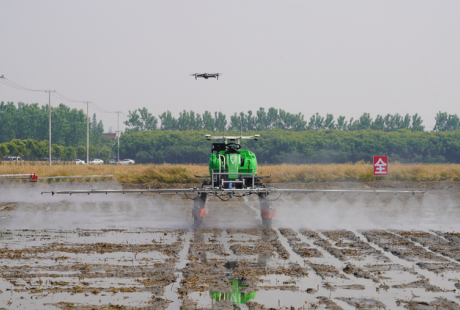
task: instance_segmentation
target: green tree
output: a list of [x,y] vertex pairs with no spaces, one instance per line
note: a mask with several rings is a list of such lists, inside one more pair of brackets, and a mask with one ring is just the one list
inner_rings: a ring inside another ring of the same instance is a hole
[[150,113],[146,107],[139,109],[133,111],[133,112],[129,111],[128,118],[124,123],[127,127],[130,127],[126,130],[129,132],[134,131],[145,131],[156,130],[158,123],[158,119]]
[[384,118],[380,115],[377,115],[375,119],[372,123],[370,129],[374,130],[378,130],[383,131],[385,130],[385,122]]
[[345,116],[339,116],[339,119],[338,117],[337,122],[336,129],[341,130],[347,130],[348,126],[348,124],[346,120],[345,121]]
[[230,121],[229,130],[233,130],[238,131],[240,128],[240,123],[242,128],[242,117],[235,112],[234,114],[230,116]]
[[335,128],[335,124],[334,117],[332,114],[327,114],[325,119],[324,122],[324,128],[327,129],[333,129]]
[[273,129],[278,128],[279,124],[279,119],[278,110],[272,107],[270,108],[269,108],[268,112],[266,115],[266,129]]
[[104,147],[99,151],[99,155],[100,159],[105,160],[103,161],[107,161],[110,157],[111,150],[107,147],[106,146]]
[[0,157],[2,158],[8,154],[9,154],[9,151],[7,145],[5,143],[1,143],[3,144],[0,144]]
[[18,156],[19,150],[19,149],[18,145],[12,142],[8,142],[6,143],[5,143],[7,148],[9,151],[9,155],[12,156]]
[[89,155],[90,159],[94,159],[97,154],[97,150],[96,147],[95,147],[91,145],[89,147]]
[[436,131],[450,131],[459,130],[460,128],[460,121],[457,115],[455,114],[449,114],[446,112],[441,112],[439,111],[436,116],[435,118],[436,124],[435,122],[435,126],[433,129]]
[[371,117],[370,118],[370,113],[363,113],[363,114],[359,119],[357,125],[358,130],[365,130],[370,129],[373,121]]
[[225,129],[227,126],[227,122],[225,114],[224,114],[221,112],[215,112],[214,124],[214,128],[217,132],[218,131]]
[[74,147],[70,146],[65,148],[65,153],[64,158],[69,161],[75,159],[76,157],[76,149]]
[[424,131],[425,126],[422,125],[423,121],[420,116],[419,117],[418,113],[417,113],[412,116],[412,123],[410,127],[411,130],[414,131]]
[[54,144],[53,143],[51,149],[52,153],[52,157],[55,158],[60,159],[60,160],[64,159],[66,152],[64,151],[66,151],[65,147],[60,145]]
[[76,149],[76,157],[80,158],[81,159],[86,159],[86,148],[83,146],[78,146]]
[[44,158],[49,156],[49,144],[48,140],[44,140],[37,143],[37,150],[38,158],[40,159],[44,159]]
[[321,117],[318,112],[314,115],[312,115],[308,124],[308,129],[311,129],[317,131],[324,129],[324,117]]
[[155,130],[157,129],[158,119],[150,113],[148,111],[146,107],[141,108],[143,109],[138,109],[139,112],[141,117],[142,124],[141,131],[145,131],[146,130],[148,131]]
[[163,130],[176,130],[177,128],[177,121],[172,115],[170,111],[165,111],[167,112],[163,112],[159,117],[160,121],[161,119],[161,124],[160,129]]
[[126,132],[140,131],[140,127],[142,126],[142,123],[140,119],[140,115],[137,112],[137,110],[132,111],[134,112],[129,111],[128,118],[124,123],[128,128],[127,128]]
[[[18,139],[13,139],[10,143],[10,144],[14,144],[16,147],[13,149],[15,150],[14,154],[17,156],[24,157],[27,151],[26,145],[22,140]],[[11,150],[10,146],[9,149]]]

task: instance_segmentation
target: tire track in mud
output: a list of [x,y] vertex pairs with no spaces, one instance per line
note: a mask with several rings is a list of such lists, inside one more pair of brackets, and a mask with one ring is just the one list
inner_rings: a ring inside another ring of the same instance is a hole
[[[342,270],[351,277],[351,281],[356,284],[361,282],[365,285],[363,294],[373,299],[361,299],[343,290],[347,285],[338,285],[329,280],[334,285],[327,285],[331,289],[341,289],[340,293],[344,296],[335,298],[359,308],[364,306],[373,307],[392,306],[396,303],[398,308],[406,304],[408,300],[412,300],[412,306],[417,304],[413,296],[407,294],[408,289],[414,290],[418,294],[431,299],[425,301],[429,309],[434,309],[439,298],[445,301],[449,305],[447,309],[455,309],[456,303],[452,301],[455,297],[451,291],[445,289],[446,281],[439,286],[431,284],[427,277],[419,274],[409,267],[410,263],[387,252],[385,256],[377,245],[370,245],[364,236],[357,232],[347,231],[321,231],[323,232],[301,230],[302,234],[308,237],[325,252],[329,254],[335,258],[327,261],[336,266],[338,270]],[[347,263],[345,267],[340,268],[340,262]],[[311,258],[317,262],[325,258]],[[370,284],[364,280],[372,280],[375,284]],[[416,268],[426,274],[430,272]],[[421,293],[421,290],[433,293]],[[407,281],[411,276],[414,281]],[[318,268],[317,264],[312,266]],[[376,291],[372,291],[374,287]]]
[[[164,297],[171,302],[166,309],[170,309],[172,310],[180,308],[180,304],[179,293],[178,289],[183,277],[183,269],[185,268],[187,260],[186,257],[190,247],[190,241],[193,236],[192,232],[189,229],[183,237],[183,246],[179,254],[179,259],[175,265],[175,272],[176,278],[174,282],[164,288]],[[176,290],[174,290],[174,286],[176,286]]]
[[[374,243],[382,249],[404,261],[410,262],[421,268],[437,275],[446,272],[460,272],[460,265],[451,259],[433,251],[419,243],[398,234],[394,231],[380,230],[378,231],[369,231],[363,232],[363,234],[367,240]],[[413,232],[407,232],[407,235],[411,235]]]
[[[355,303],[365,307],[376,308],[380,305],[386,305],[388,301],[383,302],[381,296],[375,292],[374,288],[377,282],[380,286],[384,285],[374,275],[351,263],[356,263],[355,259],[350,259],[349,256],[356,257],[358,253],[348,251],[346,242],[336,236],[340,236],[346,239],[352,238],[357,248],[362,248],[376,257],[375,253],[350,231],[312,231],[303,229],[299,231],[304,237],[322,252],[323,257],[316,257],[312,258],[307,262],[315,271],[319,273],[322,279],[322,287],[330,291],[330,295],[334,294],[334,300],[346,309],[356,306]],[[365,299],[361,296],[364,295],[372,298]],[[376,256],[381,260],[380,254]],[[341,247],[334,246],[337,244],[341,245]],[[364,256],[366,254],[362,253],[360,255]]]
[[455,240],[449,240],[444,237],[439,235],[435,233],[431,233],[427,231],[408,231],[394,230],[395,233],[410,240],[416,244],[422,246],[428,251],[445,258],[449,260],[453,263],[458,264],[458,265],[460,271],[460,243],[455,242]]
[[[454,283],[449,284],[453,279],[444,280],[444,275],[441,273],[449,273],[457,270],[457,266],[453,266],[451,262],[441,255],[434,253],[420,244],[391,231],[381,230],[375,230],[373,231],[363,231],[358,233],[369,242],[385,251],[387,255],[395,262],[409,269],[412,268],[414,274],[418,274],[419,280],[413,281],[409,281],[405,278],[400,279],[401,283],[392,285],[391,288],[410,290],[411,294],[405,297],[401,297],[396,300],[397,306],[401,306],[417,309],[417,307],[424,307],[427,309],[438,309],[438,307],[443,306],[447,309],[459,309],[460,307],[454,300],[460,298],[460,296],[455,296],[455,292]],[[412,232],[405,232],[410,235]]]
[[458,244],[434,233],[423,231],[410,231],[392,230],[392,232],[402,237],[406,238],[410,240],[417,246],[421,246],[427,251],[444,258],[450,261],[455,264],[457,264],[460,272],[460,244]]
[[[308,279],[304,279],[297,284],[305,289],[302,291],[312,295],[312,301],[309,306],[313,307],[317,305],[325,305],[329,309],[343,310],[352,309],[351,307],[339,300],[332,300],[329,292],[326,291],[325,287],[321,285],[323,279],[318,272],[318,268],[312,268],[311,266],[305,258],[314,256],[319,257],[325,257],[319,251],[309,246],[299,238],[299,234],[293,230],[288,228],[280,228],[277,232],[281,242],[290,254],[290,261],[295,260],[295,263],[303,264],[305,268],[309,270]],[[305,298],[308,300],[311,298]]]

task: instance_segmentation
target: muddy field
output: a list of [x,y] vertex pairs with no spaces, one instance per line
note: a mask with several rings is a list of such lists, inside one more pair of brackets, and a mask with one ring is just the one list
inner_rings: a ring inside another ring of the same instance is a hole
[[457,188],[435,189],[421,196],[315,194],[306,196],[285,195],[274,202],[277,212],[272,228],[262,228],[256,197],[235,198],[224,202],[212,196],[207,205],[207,215],[201,228],[192,228],[191,201],[182,196],[140,195],[41,196],[40,191],[49,188],[118,186],[114,184],[39,184],[16,183],[2,185],[0,192],[0,309],[460,309],[460,205]]

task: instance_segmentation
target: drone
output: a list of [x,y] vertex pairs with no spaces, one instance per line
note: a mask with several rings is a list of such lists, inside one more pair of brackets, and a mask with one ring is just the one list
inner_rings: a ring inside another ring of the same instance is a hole
[[206,79],[211,78],[216,78],[218,81],[218,79],[221,74],[222,73],[193,73],[195,74],[191,74],[191,76],[195,76],[196,81],[198,77]]

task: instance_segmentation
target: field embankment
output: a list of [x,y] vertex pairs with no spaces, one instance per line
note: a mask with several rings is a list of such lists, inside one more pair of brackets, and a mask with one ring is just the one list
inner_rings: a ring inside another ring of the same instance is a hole
[[[116,175],[117,182],[124,183],[163,183],[167,184],[178,183],[201,183],[203,179],[195,177],[197,175],[208,175],[208,168],[204,165],[150,165],[116,166],[103,165],[99,166],[75,165],[56,165],[52,166],[23,163],[18,165],[9,163],[0,165],[0,174],[12,174],[35,173],[40,177],[88,175]],[[357,163],[353,164],[305,165],[269,165],[259,166],[258,175],[271,175],[270,183],[288,183],[292,182],[311,183],[336,182],[368,182],[374,180],[372,164]],[[442,181],[460,181],[460,164],[436,165],[420,165],[416,164],[406,165],[395,163],[390,165],[389,176],[374,178],[395,181],[423,182]]]

